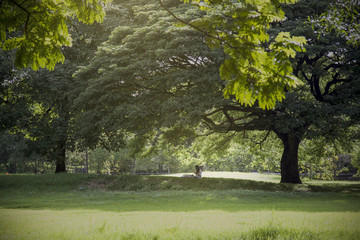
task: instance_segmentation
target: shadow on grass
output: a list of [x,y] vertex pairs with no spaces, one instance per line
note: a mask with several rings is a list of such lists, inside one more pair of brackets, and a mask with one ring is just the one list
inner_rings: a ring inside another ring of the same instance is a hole
[[356,184],[340,184],[328,182],[321,184],[288,184],[267,182],[239,179],[213,178],[204,178],[200,179],[159,176],[120,175],[103,175],[69,174],[49,174],[47,175],[12,175],[10,176],[0,175],[0,190],[16,190],[39,191],[67,191],[77,189],[101,190],[114,191],[144,191],[179,190],[192,190],[196,191],[219,190],[246,190],[279,192],[327,192],[360,193],[360,183]]
[[198,191],[215,190],[232,190],[236,189],[240,190],[266,191],[273,192],[327,192],[360,193],[360,184],[338,184],[328,183],[320,185],[318,184],[290,184],[266,182],[240,179],[210,178],[204,178],[200,179],[156,176],[140,176],[124,175],[122,176],[109,176],[105,179],[100,177],[92,179],[90,186],[91,188],[91,183],[95,186],[100,185],[96,183],[103,184],[104,188],[108,190],[122,191],[157,190],[194,190]]
[[298,185],[251,181],[252,180],[206,178],[200,179],[151,176],[134,176],[130,175],[114,176],[59,174],[57,175],[30,175],[0,176],[0,208],[49,209],[59,210],[70,209],[83,209],[117,211],[194,211],[207,210],[240,211],[274,210],[279,211],[303,211],[314,212],[343,211],[360,212],[360,184],[342,185],[325,184],[321,185]]

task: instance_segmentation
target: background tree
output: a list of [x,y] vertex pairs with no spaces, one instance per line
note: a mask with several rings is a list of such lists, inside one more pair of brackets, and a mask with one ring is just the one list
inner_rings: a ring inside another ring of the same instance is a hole
[[27,95],[23,93],[26,86],[22,80],[26,75],[26,71],[18,71],[14,66],[14,57],[12,53],[1,51],[0,58],[0,77],[1,81],[0,88],[0,140],[1,147],[0,149],[1,161],[7,172],[11,173],[15,173],[20,166],[16,160],[19,159],[23,160],[24,159],[14,156],[20,154],[24,148],[26,140],[20,130],[21,129],[26,126],[26,119],[31,116],[30,105]]
[[55,172],[66,172],[66,167],[65,163],[67,150],[73,150],[77,142],[76,136],[73,134],[75,130],[74,119],[77,113],[72,104],[73,96],[83,89],[83,84],[79,82],[75,82],[72,76],[79,66],[87,64],[99,44],[104,41],[113,28],[114,20],[118,15],[124,13],[124,9],[114,5],[109,10],[109,15],[103,26],[97,23],[89,26],[76,21],[68,22],[69,30],[74,37],[73,47],[64,48],[62,51],[67,58],[63,65],[59,65],[53,72],[46,69],[41,69],[36,72],[26,69],[17,69],[13,60],[13,55],[9,52],[5,52],[2,56],[3,75],[1,87],[2,111],[1,118],[3,134],[21,132],[26,138],[28,152],[39,154],[46,157],[48,162],[55,163]]
[[348,43],[355,46],[360,44],[360,29],[359,20],[360,4],[358,1],[344,0],[337,0],[333,1],[329,9],[318,17],[312,20],[318,26],[322,26],[326,31],[330,31],[334,30],[338,34],[339,34],[347,39]]

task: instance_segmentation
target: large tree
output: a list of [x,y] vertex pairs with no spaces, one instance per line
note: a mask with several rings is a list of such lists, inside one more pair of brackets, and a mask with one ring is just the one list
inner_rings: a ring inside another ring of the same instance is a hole
[[[326,2],[310,1],[303,1],[286,8],[287,20],[273,26],[275,35],[282,30],[291,31],[297,35],[305,35],[309,42],[307,52],[299,55],[293,63],[294,73],[304,83],[293,90],[286,90],[286,99],[270,110],[263,110],[256,102],[252,107],[242,105],[235,98],[223,99],[225,84],[219,77],[219,67],[223,61],[223,52],[219,50],[212,50],[205,45],[205,36],[188,26],[178,27],[174,26],[174,18],[164,11],[160,11],[155,3],[140,7],[135,11],[133,24],[116,28],[107,41],[100,47],[96,56],[90,65],[80,70],[77,74],[78,79],[88,82],[88,88],[77,98],[77,103],[84,111],[80,119],[84,129],[98,135],[105,133],[110,134],[125,131],[135,132],[140,135],[156,136],[160,134],[166,139],[177,139],[179,143],[198,134],[225,133],[233,132],[240,133],[256,130],[274,132],[283,143],[284,149],[281,161],[281,183],[301,183],[298,166],[298,151],[300,142],[306,137],[313,137],[320,134],[324,136],[335,137],[350,125],[357,123],[359,115],[359,87],[358,50],[348,46],[343,38],[330,34],[318,39],[312,28],[310,23],[305,23],[308,15],[321,13],[326,7]],[[185,21],[204,17],[202,13],[193,8],[173,3],[173,7],[168,5],[172,12]]]

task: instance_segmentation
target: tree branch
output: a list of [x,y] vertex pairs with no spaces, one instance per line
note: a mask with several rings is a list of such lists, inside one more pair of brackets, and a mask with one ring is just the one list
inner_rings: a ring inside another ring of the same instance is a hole
[[22,3],[19,4],[22,5],[28,0],[24,0]]
[[260,147],[260,149],[262,149],[262,145],[267,139],[271,132],[271,130],[269,130],[263,139],[259,141],[256,141],[249,138],[246,138],[257,145],[261,146]]
[[27,36],[27,28],[29,21],[31,13],[28,10],[21,6],[25,1],[20,4],[19,4],[15,1],[13,0],[9,0],[13,3],[18,7],[24,11],[25,13],[26,11],[27,16],[25,24],[24,29],[25,36]]
[[192,24],[178,17],[168,8],[162,3],[162,0],[158,0],[158,1],[162,8],[164,8],[173,18],[182,23],[188,26],[189,26],[199,32],[205,36],[213,39],[217,41],[219,41],[220,45],[225,45],[232,49],[234,49],[241,55],[243,54],[237,50],[237,48],[231,45],[230,44],[219,37],[213,35],[206,32]]
[[325,88],[324,95],[328,95],[329,93],[329,91],[331,87],[332,86],[340,82],[341,82],[345,81],[342,79],[338,79],[338,78],[340,74],[338,73],[337,73],[333,76],[333,80],[327,83]]
[[217,144],[217,147],[215,149],[216,151],[220,149],[222,148],[220,147],[222,147],[231,140],[233,140],[231,139],[235,136],[236,132],[233,133],[229,136],[225,137],[227,138],[223,140],[222,139],[221,144]]
[[327,71],[331,68],[340,68],[344,66],[341,64],[329,64],[328,66],[323,69],[326,71]]
[[49,107],[43,116],[42,115],[41,121],[43,121],[48,114],[49,114],[52,109],[52,107]]
[[222,111],[227,120],[230,124],[231,125],[235,124],[234,123],[234,122],[233,118],[229,115],[227,111],[223,109]]
[[[245,119],[252,119],[249,121],[244,123],[238,124],[235,123],[233,118],[227,113],[227,117],[225,114],[227,121],[222,121],[221,123],[217,123],[209,117],[212,114],[207,114],[201,116],[204,122],[208,127],[210,129],[217,132],[226,133],[232,131],[236,132],[240,132],[246,130],[272,130],[269,126],[264,124],[257,121],[258,119],[253,118],[253,117],[258,115],[251,114],[245,115],[247,116],[240,117],[236,119],[237,121]],[[210,113],[214,114],[218,112],[223,112],[224,114],[224,109],[219,109],[212,112]],[[230,123],[229,125],[225,123]]]
[[324,56],[324,55],[325,54],[321,53],[315,57],[311,59],[307,57],[304,58],[306,59],[304,59],[307,64],[310,65],[311,65],[317,62],[320,58]]
[[299,77],[299,76],[298,74],[301,68],[301,67],[303,64],[305,60],[304,56],[302,59],[298,61],[296,66],[293,72],[294,74],[294,75]]
[[322,101],[323,101],[323,96],[321,92],[320,85],[320,81],[319,77],[315,74],[314,76],[313,74],[313,79],[315,79],[311,82],[313,82],[313,86],[315,91],[314,90],[315,95],[314,96],[317,100]]

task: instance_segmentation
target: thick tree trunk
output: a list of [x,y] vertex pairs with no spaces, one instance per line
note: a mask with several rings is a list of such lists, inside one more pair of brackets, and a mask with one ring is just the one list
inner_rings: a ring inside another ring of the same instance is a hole
[[55,173],[65,173],[66,171],[66,166],[65,162],[66,156],[66,152],[65,143],[59,143],[58,146],[56,160],[56,166]]
[[281,160],[281,183],[286,183],[301,184],[301,181],[299,173],[298,162],[298,152],[299,146],[301,139],[294,133],[277,133],[278,136],[282,141],[284,148]]

